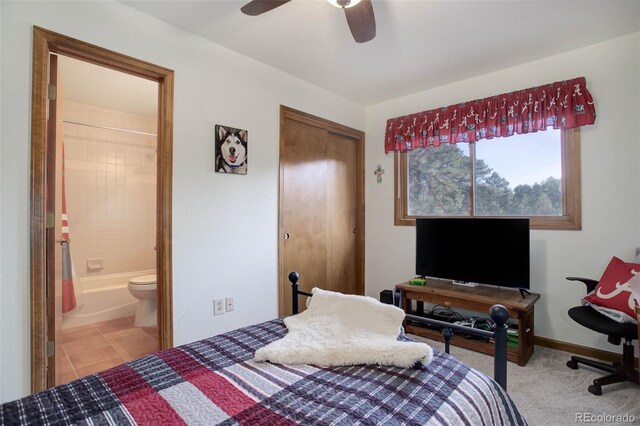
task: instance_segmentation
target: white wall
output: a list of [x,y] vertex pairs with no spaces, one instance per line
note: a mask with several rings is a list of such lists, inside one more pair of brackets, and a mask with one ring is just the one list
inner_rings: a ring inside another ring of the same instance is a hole
[[[0,2],[2,52],[1,85],[2,126],[1,131],[1,216],[0,335],[0,402],[11,400],[29,393],[29,193],[32,24],[175,70],[174,157],[173,204],[174,338],[177,345],[277,316],[277,228],[279,105],[283,104],[359,129],[364,128],[364,109],[359,105],[119,4],[107,2]],[[247,176],[214,173],[214,124],[222,124],[249,130],[249,167]],[[234,296],[236,307],[234,312],[213,318],[213,298]]]
[[[596,125],[581,128],[583,231],[531,231],[531,289],[542,296],[535,308],[535,335],[615,351],[619,349],[607,343],[605,338],[574,323],[566,313],[568,308],[577,304],[584,291],[583,284],[567,282],[564,277],[572,275],[599,278],[611,257],[615,255],[630,261],[634,256],[634,248],[640,245],[640,129],[640,32],[566,53],[374,105],[366,108],[366,170],[367,176],[366,199],[366,292],[375,297],[381,290],[408,279],[414,274],[415,227],[394,227],[393,222],[393,154],[384,155],[383,144],[384,129],[387,119],[416,112],[580,76],[586,76],[587,85],[595,100],[597,114]],[[380,163],[386,171],[383,184],[376,184],[372,171]]]

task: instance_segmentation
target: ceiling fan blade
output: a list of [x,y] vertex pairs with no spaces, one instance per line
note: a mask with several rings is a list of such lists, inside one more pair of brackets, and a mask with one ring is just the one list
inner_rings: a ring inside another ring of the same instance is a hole
[[241,7],[241,12],[247,15],[252,16],[256,16],[269,11],[287,3],[292,0],[253,0]]
[[361,43],[369,41],[375,37],[376,33],[376,26],[373,8],[371,0],[361,0],[361,2],[350,8],[345,8],[344,10],[348,25],[353,36],[356,42]]

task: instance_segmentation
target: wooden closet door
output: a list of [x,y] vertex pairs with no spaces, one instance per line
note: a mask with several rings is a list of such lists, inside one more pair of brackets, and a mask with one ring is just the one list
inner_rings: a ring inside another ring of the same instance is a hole
[[[309,291],[314,287],[354,294],[363,294],[363,264],[364,226],[362,166],[363,162],[363,133],[282,106],[280,166],[281,170],[280,193],[280,269],[279,273],[280,315],[289,315],[291,311],[291,288],[287,277],[292,270],[300,273],[300,290]],[[347,130],[354,132],[355,136],[351,136]]]
[[[326,224],[327,220],[327,200],[326,177],[327,172],[326,151],[326,131],[294,120],[286,119],[283,134],[283,149],[281,153],[281,165],[283,176],[281,188],[281,265],[281,281],[289,282],[287,277],[290,272],[295,270],[301,274],[300,290],[309,291],[316,286],[325,288],[327,281],[327,265],[328,255]],[[280,309],[287,308],[281,315],[288,315],[291,311],[291,291],[283,291]]]
[[328,132],[327,137],[327,150],[326,154],[327,164],[326,188],[327,192],[327,220],[326,224],[328,249],[326,289],[346,293],[356,293],[356,235],[357,231],[356,214],[356,141],[350,137]]

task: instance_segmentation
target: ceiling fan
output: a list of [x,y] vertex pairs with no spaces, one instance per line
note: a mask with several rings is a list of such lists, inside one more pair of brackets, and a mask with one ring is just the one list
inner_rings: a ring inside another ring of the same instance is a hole
[[[371,0],[327,0],[333,5],[344,9],[347,22],[350,30],[356,42],[361,43],[369,41],[375,37],[376,33],[376,27],[374,14]],[[274,9],[287,3],[292,0],[253,0],[241,7],[241,12],[247,15],[256,16]]]

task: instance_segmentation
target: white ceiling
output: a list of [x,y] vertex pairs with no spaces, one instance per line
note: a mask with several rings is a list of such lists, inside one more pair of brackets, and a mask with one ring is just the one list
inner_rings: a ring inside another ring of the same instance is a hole
[[[377,38],[361,45],[353,41],[342,11],[321,0],[295,0],[261,16],[249,17],[239,11],[245,0],[172,1],[162,0],[121,1],[125,4],[364,105],[368,105],[570,50],[640,30],[640,0],[373,0],[377,26]],[[84,62],[62,57],[60,66],[65,85],[65,99],[138,114],[155,115],[157,106],[157,83]]]
[[155,116],[157,112],[158,83],[90,63],[59,55],[59,76],[62,80],[63,87],[64,100],[89,105],[93,105],[122,112]]
[[640,0],[399,0],[373,0],[377,26],[377,38],[363,44],[354,43],[343,13],[324,0],[295,0],[258,17],[244,16],[239,8],[249,0],[182,0],[178,1],[156,0],[133,1],[121,0],[124,4],[357,102],[364,106],[560,53],[640,30]]

